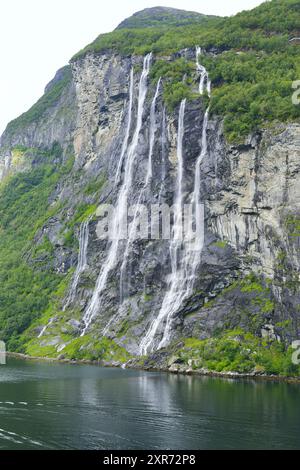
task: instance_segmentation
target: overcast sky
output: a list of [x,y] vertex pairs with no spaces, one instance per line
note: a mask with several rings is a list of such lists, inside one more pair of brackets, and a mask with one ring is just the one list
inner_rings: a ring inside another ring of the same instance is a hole
[[111,31],[125,18],[137,11],[152,6],[167,6],[205,13],[223,16],[228,16],[245,9],[250,9],[262,3],[263,0],[127,0],[0,0],[0,56],[1,60],[0,115],[0,135],[8,122],[29,108],[43,93],[44,87],[53,77],[57,69],[66,64],[74,53],[81,49],[101,33]]

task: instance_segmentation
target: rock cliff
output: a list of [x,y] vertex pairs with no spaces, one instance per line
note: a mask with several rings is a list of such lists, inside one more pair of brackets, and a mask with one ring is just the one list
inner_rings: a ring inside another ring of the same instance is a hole
[[[181,57],[195,63],[192,87],[195,97],[169,110],[163,100],[164,76],[159,83],[151,77],[151,69],[159,58],[152,56],[128,56],[110,52],[85,54],[60,71],[46,89],[44,96],[31,111],[9,125],[1,139],[0,176],[4,184],[18,172],[29,173],[40,163],[35,154],[41,149],[50,151],[52,164],[58,169],[72,157],[72,166],[57,182],[49,198],[49,206],[56,208],[37,229],[26,260],[35,269],[52,270],[65,286],[43,315],[37,315],[25,333],[25,350],[31,354],[78,358],[103,358],[100,352],[105,350],[110,362],[143,364],[176,370],[193,366],[194,354],[200,343],[234,332],[232,337],[241,350],[249,339],[265,340],[285,348],[299,338],[299,251],[300,191],[299,187],[300,157],[300,125],[296,123],[274,125],[251,134],[243,144],[228,144],[224,136],[222,116],[212,115],[207,108],[208,96],[199,94],[199,84],[204,72],[196,66],[196,49],[190,48],[164,58],[171,63]],[[96,210],[100,204],[112,204],[121,211],[126,198],[130,208],[136,204],[165,204],[171,207],[180,195],[182,204],[190,202],[196,193],[205,209],[201,219],[204,236],[202,246],[192,253],[187,243],[172,245],[172,240],[138,239],[130,236],[137,233],[136,208],[131,214],[132,225],[127,239],[101,240],[96,233],[101,214]],[[44,244],[47,238],[52,256],[37,257],[36,248]],[[196,346],[187,347],[186,338],[199,341]],[[59,157],[55,156],[54,147],[60,148]]]

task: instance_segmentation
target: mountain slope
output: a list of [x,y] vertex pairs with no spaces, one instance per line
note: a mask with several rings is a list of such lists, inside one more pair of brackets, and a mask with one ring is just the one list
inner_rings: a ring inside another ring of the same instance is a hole
[[[170,25],[156,28],[157,10],[146,13],[148,27],[135,29],[131,18],[124,28],[102,36],[73,58],[46,88],[44,97],[26,113],[9,125],[1,138],[0,159],[0,231],[2,238],[0,264],[0,320],[1,338],[8,342],[9,349],[37,356],[61,357],[173,370],[193,370],[257,374],[300,375],[299,367],[291,362],[292,342],[299,338],[299,244],[300,196],[299,189],[300,107],[292,103],[292,82],[299,77],[299,48],[288,41],[299,28],[299,0],[273,0],[249,12],[244,12],[232,18],[205,18],[200,24],[185,16],[186,12],[172,12]],[[159,202],[172,206],[180,191],[181,201],[188,202],[197,194],[205,209],[201,221],[204,231],[204,242],[196,258],[186,243],[174,264],[174,246],[167,240],[118,240],[117,246],[98,238],[99,203],[119,205],[126,194],[130,206],[143,202],[148,207]],[[145,22],[145,11],[133,17]],[[178,15],[190,24],[178,25]],[[212,80],[211,94],[206,75]],[[285,20],[277,16],[285,10]]]
[[74,116],[76,112],[76,107],[74,110],[75,92],[70,65],[58,70],[53,80],[46,86],[44,94],[28,111],[9,123],[4,133],[1,137],[0,142],[2,149],[12,146],[23,145],[27,147],[36,146],[50,147],[56,141],[65,143],[68,135],[71,141],[71,135],[74,129]]
[[117,28],[118,29],[145,28],[153,27],[178,26],[182,26],[193,23],[200,23],[211,17],[209,16],[194,12],[187,11],[164,7],[154,7],[145,9],[136,13],[129,18],[123,21]]

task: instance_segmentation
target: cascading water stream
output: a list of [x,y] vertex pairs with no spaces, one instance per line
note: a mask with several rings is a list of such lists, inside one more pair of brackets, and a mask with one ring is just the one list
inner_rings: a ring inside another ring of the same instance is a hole
[[77,267],[74,275],[69,294],[63,308],[64,312],[75,299],[77,287],[81,276],[87,267],[87,253],[89,237],[89,227],[90,217],[87,221],[83,222],[80,227],[79,238],[79,250]]
[[125,289],[126,271],[128,263],[129,254],[133,243],[136,238],[137,231],[138,227],[138,222],[139,206],[141,203],[144,195],[151,182],[152,178],[152,160],[155,142],[155,137],[157,128],[156,121],[156,109],[157,101],[159,94],[161,83],[161,78],[159,78],[156,89],[154,97],[152,101],[150,113],[149,149],[148,158],[148,167],[146,176],[144,184],[139,194],[136,206],[137,206],[130,227],[126,246],[120,271],[120,302],[122,303],[124,296]]
[[196,63],[197,71],[198,71],[200,75],[199,90],[200,95],[203,95],[205,90],[205,84],[206,86],[206,90],[209,97],[211,97],[211,81],[210,81],[208,73],[204,66],[200,63],[200,56],[202,55],[202,51],[201,47],[197,46],[196,49]]
[[159,78],[157,85],[155,94],[151,105],[150,116],[150,141],[148,159],[148,169],[145,184],[146,187],[150,182],[151,181],[153,172],[152,167],[152,159],[155,141],[156,129],[157,131],[156,124],[156,106],[161,84],[161,78]]
[[54,320],[54,318],[51,318],[47,325],[45,325],[38,336],[38,338],[39,338],[43,337],[47,329],[53,324]]
[[[184,244],[183,251],[181,272],[185,278],[177,277],[182,280],[179,286],[179,292],[170,293],[170,298],[165,301],[169,307],[169,312],[167,316],[164,334],[158,348],[162,348],[168,344],[171,336],[172,328],[173,315],[178,312],[184,301],[192,294],[196,275],[196,270],[199,265],[204,245],[204,230],[199,230],[194,240],[187,237]],[[194,188],[191,200],[194,220],[197,225],[203,229],[205,221],[204,216],[204,208],[200,205],[201,181],[201,165],[203,160],[207,153],[207,134],[209,111],[209,107],[205,113],[202,127],[201,152],[196,163],[194,184]],[[197,68],[200,74],[200,86],[199,90],[200,94],[204,94],[204,85],[206,82],[206,91],[209,97],[211,96],[211,83],[209,79],[208,73],[204,67],[200,64],[199,59],[201,52],[201,48],[196,48]]]
[[191,201],[193,209],[193,218],[199,229],[195,238],[186,238],[183,250],[181,273],[178,277],[177,284],[179,288],[171,290],[165,302],[169,310],[167,317],[166,324],[163,337],[159,345],[159,349],[167,345],[171,337],[173,316],[180,308],[185,300],[192,294],[195,280],[197,267],[199,266],[204,245],[204,231],[200,228],[204,228],[205,221],[204,214],[204,209],[200,204],[201,180],[201,164],[207,153],[207,134],[209,110],[208,108],[204,117],[202,135],[202,148],[201,153],[197,161],[196,165],[194,189]]
[[182,245],[182,232],[183,228],[182,221],[183,197],[183,178],[184,174],[183,155],[184,120],[185,112],[186,100],[183,100],[180,107],[178,125],[177,154],[178,167],[177,180],[177,188],[174,206],[174,223],[172,231],[172,239],[170,245],[170,251],[171,267],[172,271],[168,291],[164,298],[159,314],[154,320],[140,345],[140,351],[141,355],[145,355],[153,344],[153,341],[160,326],[172,311],[176,311],[178,305],[179,307],[181,302],[178,290],[182,283],[182,279],[179,270],[179,258],[180,254],[179,251]]
[[[172,271],[168,290],[163,300],[161,308],[157,318],[153,321],[140,346],[140,354],[145,355],[153,350],[156,335],[161,325],[165,324],[164,332],[161,340],[158,346],[159,349],[167,345],[171,338],[173,317],[181,308],[185,299],[192,295],[197,268],[201,260],[201,256],[204,246],[204,211],[200,204],[201,182],[201,164],[207,153],[207,131],[208,127],[209,107],[205,113],[202,129],[201,152],[196,164],[195,173],[194,188],[191,197],[191,203],[194,210],[193,216],[198,226],[203,228],[197,235],[194,241],[189,238],[185,239],[180,248],[175,238],[178,227],[176,221],[177,216],[175,212],[175,225],[173,232],[170,248],[170,252]],[[182,102],[180,112],[178,134],[178,147],[177,151],[178,161],[178,194],[182,193],[182,184],[179,183],[183,173],[182,145],[183,133]],[[206,83],[206,91],[211,97],[211,83],[207,71],[200,63],[201,48],[196,47],[196,59],[197,69],[200,75],[200,81],[199,92],[202,96]],[[177,195],[176,201],[181,207],[181,212],[180,216],[182,219],[182,196]]]
[[139,139],[143,121],[144,105],[148,87],[148,78],[152,54],[150,53],[144,58],[143,69],[139,84],[138,108],[137,115],[137,119],[135,131],[129,148],[124,151],[124,157],[126,156],[124,179],[121,187],[116,205],[111,236],[112,240],[104,266],[98,277],[92,298],[84,315],[83,320],[85,326],[80,336],[84,336],[86,332],[99,310],[101,303],[101,295],[105,288],[110,271],[114,268],[118,258],[118,254],[119,242],[127,236],[123,232],[123,223],[127,218],[127,201],[128,195],[132,186],[133,171]]
[[165,190],[165,186],[166,170],[167,172],[166,165],[166,144],[167,140],[166,131],[166,109],[164,106],[163,111],[162,117],[161,136],[161,162],[162,166],[161,179],[161,186],[158,199],[159,204],[161,204],[163,195]]
[[[86,221],[81,223],[80,227],[79,236],[79,250],[77,267],[75,272],[69,293],[63,308],[64,312],[75,299],[77,287],[81,276],[87,267],[87,254],[89,235],[89,226],[90,218]],[[47,325],[44,326],[39,335],[38,338],[40,338],[45,335],[46,330],[54,323],[54,318],[51,318]]]
[[132,67],[130,74],[129,98],[128,109],[128,118],[126,132],[121,151],[121,153],[117,169],[115,180],[115,187],[119,184],[124,160],[128,147],[130,133],[132,122],[132,112],[133,104],[134,82],[134,74],[133,69]]

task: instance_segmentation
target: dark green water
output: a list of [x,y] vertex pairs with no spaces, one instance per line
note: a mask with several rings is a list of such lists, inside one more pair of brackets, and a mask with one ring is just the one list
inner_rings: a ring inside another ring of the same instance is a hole
[[0,449],[217,449],[231,449],[300,448],[300,386],[291,384],[247,381],[236,381],[112,369],[106,369],[90,366],[66,365],[31,362],[9,359],[7,366],[0,366]]

